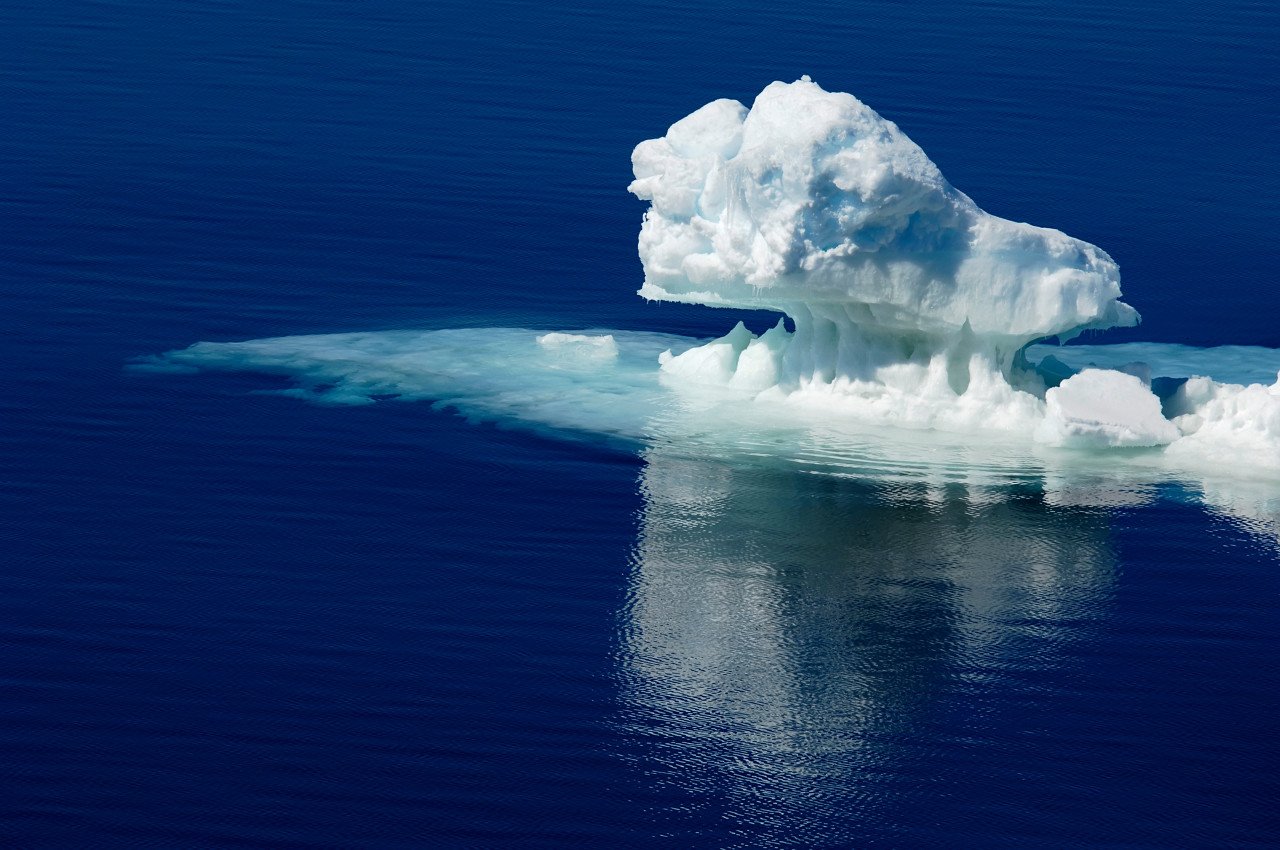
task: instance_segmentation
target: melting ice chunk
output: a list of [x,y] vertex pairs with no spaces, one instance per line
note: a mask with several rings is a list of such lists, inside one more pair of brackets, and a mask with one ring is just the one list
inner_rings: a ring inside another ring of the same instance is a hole
[[573,358],[587,360],[615,360],[619,354],[615,338],[611,335],[592,335],[555,332],[539,335],[535,341],[545,350]]
[[1061,445],[1106,446],[1152,446],[1170,444],[1180,436],[1177,427],[1162,415],[1160,401],[1145,382],[1135,375],[1115,370],[1087,369],[1069,378],[1046,394],[1046,416],[1036,435],[1046,443]]

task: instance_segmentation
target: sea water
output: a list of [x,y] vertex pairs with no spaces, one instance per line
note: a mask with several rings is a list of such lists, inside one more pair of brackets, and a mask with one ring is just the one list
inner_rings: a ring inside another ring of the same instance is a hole
[[[0,348],[6,368],[0,403],[0,676],[1,835],[14,846],[921,846],[1273,845],[1279,539],[1277,489],[1265,476],[1200,469],[1171,473],[1130,448],[1122,461],[905,433],[866,440],[837,423],[781,424],[726,445],[720,416],[630,433],[632,391],[614,399],[618,427],[582,438],[573,396],[547,399],[537,428],[511,415],[529,383],[502,386],[507,407],[381,391],[341,406],[342,374],[299,385],[276,374],[139,372],[138,359],[204,342],[475,328],[527,328],[530,356],[553,356],[570,376],[609,355],[603,344],[536,340],[545,333],[614,334],[621,363],[638,339],[663,348],[722,335],[739,318],[758,335],[778,316],[643,302],[635,237],[643,204],[625,194],[633,146],[714,97],[750,100],[767,82],[809,74],[832,90],[849,90],[902,127],[962,190],[1001,217],[1057,227],[1107,250],[1143,325],[1075,343],[1129,343],[1171,358],[1181,346],[1254,346],[1220,353],[1220,380],[1254,381],[1258,350],[1276,349],[1278,19],[1268,4],[1053,4],[583,5],[348,2],[186,3],[6,4],[0,102],[9,132],[0,137]],[[1074,369],[1099,359],[1077,344],[1049,352]]]

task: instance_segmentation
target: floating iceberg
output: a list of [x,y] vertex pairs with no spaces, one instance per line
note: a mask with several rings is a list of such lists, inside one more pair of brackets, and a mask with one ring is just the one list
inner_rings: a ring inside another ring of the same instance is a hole
[[1113,448],[1105,467],[1122,460],[1136,480],[1151,481],[1155,470],[1242,470],[1274,479],[1280,468],[1280,351],[1243,346],[1209,350],[1146,343],[1051,347],[1085,330],[1135,325],[1138,313],[1121,301],[1118,267],[1103,250],[1063,233],[991,216],[951,185],[922,151],[895,126],[849,94],[828,93],[807,78],[768,86],[750,108],[729,99],[708,104],[634,149],[632,193],[649,202],[639,238],[644,298],[776,311],[788,317],[757,336],[741,324],[713,341],[630,331],[550,332],[494,328],[342,334],[195,345],[139,364],[152,370],[248,370],[286,375],[296,386],[282,392],[328,403],[363,403],[391,398],[432,400],[472,415],[647,445],[683,446],[699,456],[767,456],[850,474],[978,482],[1060,477],[1063,464],[1089,470]]
[[[761,398],[839,409],[849,415],[886,424],[953,430],[999,430],[1028,433],[1052,445],[1155,446],[1175,443],[1185,432],[1164,416],[1147,368],[1080,371],[1048,359],[1062,370],[1034,368],[1026,356],[1028,345],[1052,336],[1064,341],[1086,330],[1135,325],[1139,314],[1120,300],[1119,269],[1105,251],[1062,232],[991,216],[947,182],[927,155],[894,125],[849,94],[827,92],[806,77],[792,84],[775,82],[763,90],[750,109],[733,100],[715,100],[672,125],[664,137],[639,143],[633,154],[632,194],[651,203],[638,238],[646,298],[783,312],[794,321],[794,333],[780,324],[757,338],[740,325],[720,340],[662,359],[661,368],[675,383],[749,390]],[[1276,393],[1257,389],[1243,414],[1211,392],[1182,393],[1182,428],[1233,437],[1242,415],[1270,423]],[[1252,440],[1252,450],[1280,455],[1280,430],[1265,423]]]
[[716,100],[674,124],[663,138],[640,142],[633,154],[632,193],[650,202],[638,243],[646,279],[639,293],[646,298],[783,312],[794,321],[795,332],[778,327],[755,339],[740,327],[721,340],[662,363],[665,372],[680,379],[762,390],[776,388],[775,396],[818,395],[860,417],[924,427],[1032,430],[1046,415],[1041,398],[1047,388],[1019,355],[1030,342],[1138,322],[1137,312],[1120,301],[1119,268],[1103,250],[1060,232],[993,217],[949,184],[924,152],[895,126],[849,94],[829,93],[807,78],[791,84],[772,83],[749,110],[737,101]]

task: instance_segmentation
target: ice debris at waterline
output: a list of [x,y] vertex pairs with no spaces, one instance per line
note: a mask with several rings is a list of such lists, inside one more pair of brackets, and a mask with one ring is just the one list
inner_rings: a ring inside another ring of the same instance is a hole
[[1118,267],[1102,249],[1054,230],[999,219],[950,185],[918,145],[850,94],[829,93],[806,79],[767,86],[750,109],[735,101],[715,100],[634,149],[632,193],[650,202],[639,239],[644,298],[772,310],[791,318],[758,335],[740,324],[711,342],[623,331],[559,332],[483,329],[326,335],[198,345],[140,363],[140,368],[248,370],[281,374],[295,381],[290,394],[328,403],[362,403],[391,397],[433,400],[477,416],[630,440],[698,443],[701,447],[878,469],[932,461],[1007,470],[1040,463],[1054,447],[1150,449],[1116,454],[1129,465],[1226,465],[1272,476],[1280,473],[1280,352],[1255,348],[1206,350],[1152,344],[1055,348],[1036,343],[1138,322],[1137,312],[1120,300]]

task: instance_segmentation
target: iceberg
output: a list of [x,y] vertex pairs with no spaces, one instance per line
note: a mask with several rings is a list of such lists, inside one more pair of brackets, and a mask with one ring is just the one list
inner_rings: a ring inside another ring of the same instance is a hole
[[669,373],[734,382],[739,367],[751,375],[735,382],[755,386],[768,373],[783,390],[812,389],[874,401],[888,394],[898,408],[919,408],[892,396],[933,397],[946,402],[965,395],[976,382],[987,406],[1009,409],[999,420],[1016,430],[1039,411],[1003,391],[1030,381],[1019,355],[1029,343],[1048,337],[1070,338],[1084,330],[1136,325],[1139,314],[1120,300],[1119,267],[1102,249],[1058,231],[1006,220],[987,213],[946,181],[934,163],[900,130],[851,95],[826,91],[807,78],[790,84],[775,82],[763,90],[750,109],[735,101],[716,100],[675,123],[662,138],[640,142],[632,156],[635,177],[629,191],[650,203],[638,241],[645,277],[638,294],[650,299],[778,311],[794,321],[794,334],[778,328],[758,340],[725,337],[745,360],[720,374],[704,368],[705,353],[694,351],[663,366]]
[[840,410],[847,415],[886,424],[946,430],[999,430],[1032,435],[1049,445],[1162,446],[1174,443],[1186,432],[1240,431],[1225,419],[1261,422],[1248,447],[1280,466],[1280,430],[1272,426],[1275,391],[1251,390],[1244,414],[1207,389],[1182,392],[1180,426],[1165,417],[1147,365],[1078,369],[1045,355],[1037,367],[1026,356],[1030,345],[1051,338],[1066,341],[1084,331],[1137,325],[1139,315],[1121,299],[1119,267],[1102,249],[1060,231],[1002,219],[986,212],[948,183],[934,163],[898,127],[849,94],[827,92],[806,76],[793,83],[772,82],[749,108],[734,100],[715,100],[673,124],[663,137],[642,142],[634,149],[632,193],[649,203],[638,242],[645,278],[638,294],[649,299],[777,311],[792,319],[794,332],[781,323],[757,338],[739,324],[726,337],[661,360],[661,371],[675,383],[745,390],[767,399]]
[[827,92],[806,77],[792,84],[776,82],[764,89],[749,110],[737,101],[716,100],[672,125],[664,137],[641,142],[631,154],[635,178],[628,189],[652,205],[644,218],[638,246],[646,277],[639,294],[650,299],[780,311],[795,319],[799,347],[812,348],[817,370],[839,364],[823,362],[823,342],[864,345],[887,335],[936,348],[956,347],[962,339],[990,341],[990,349],[1015,350],[1033,339],[1138,323],[1138,313],[1120,301],[1118,265],[1101,249],[1058,231],[1005,220],[987,213],[949,184],[925,153],[894,125],[849,94]]
[[[1230,477],[1280,477],[1280,350],[1235,346],[1209,350],[1153,343],[1052,347],[1084,331],[1134,326],[1139,314],[1122,301],[1118,266],[1102,249],[1056,230],[993,217],[945,180],[936,165],[896,126],[850,95],[827,92],[808,78],[766,86],[751,106],[716,99],[634,149],[632,193],[649,203],[639,236],[644,298],[777,312],[784,317],[758,335],[740,323],[714,341],[624,330],[478,328],[334,334],[194,345],[134,365],[151,371],[252,371],[278,374],[294,385],[278,391],[320,403],[357,404],[390,400],[425,400],[478,417],[646,448],[661,444],[700,457],[764,457],[836,474],[1002,488],[1030,481],[1077,480],[1063,468],[1090,474],[1119,464],[1134,482],[1181,475],[1224,504],[1237,503]],[[1131,498],[1128,485],[1107,483],[1120,500]],[[1275,517],[1268,496],[1256,516]]]

